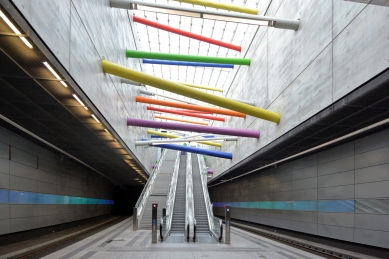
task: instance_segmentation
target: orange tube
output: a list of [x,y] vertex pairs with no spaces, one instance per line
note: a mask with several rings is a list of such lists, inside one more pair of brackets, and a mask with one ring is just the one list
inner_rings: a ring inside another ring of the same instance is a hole
[[208,126],[208,123],[203,122],[199,122],[187,120],[174,118],[167,117],[161,116],[156,115],[155,118],[169,120],[183,122],[194,124],[196,124]]
[[159,105],[164,106],[180,108],[193,110],[211,112],[213,113],[226,115],[245,118],[246,114],[225,109],[216,108],[203,106],[187,104],[183,103],[168,101],[160,100],[149,98],[138,96],[136,96],[136,102]]

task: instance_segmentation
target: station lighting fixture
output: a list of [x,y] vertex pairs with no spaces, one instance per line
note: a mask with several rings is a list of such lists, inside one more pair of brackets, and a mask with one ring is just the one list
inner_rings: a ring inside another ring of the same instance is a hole
[[134,10],[153,12],[192,17],[232,22],[249,24],[253,25],[266,26],[283,29],[295,30],[297,31],[299,27],[300,21],[296,20],[265,16],[254,15],[215,11],[204,9],[186,8],[178,6],[162,4],[131,0],[110,0],[110,7]]
[[59,80],[61,80],[60,82],[64,87],[68,87],[67,85],[55,71],[48,63],[49,62],[43,62],[43,63],[54,76]]
[[81,105],[82,105],[84,109],[88,110],[88,109],[84,104],[79,98],[76,94],[72,94],[72,95],[80,104]]
[[111,134],[107,129],[104,129],[110,136]]
[[[4,14],[0,9],[0,16],[4,21],[12,30],[15,34],[21,34],[21,33],[12,23]],[[19,37],[28,48],[32,49],[33,47],[25,37],[21,36]]]
[[91,116],[94,118],[96,122],[100,123],[100,122],[95,115],[92,114]]

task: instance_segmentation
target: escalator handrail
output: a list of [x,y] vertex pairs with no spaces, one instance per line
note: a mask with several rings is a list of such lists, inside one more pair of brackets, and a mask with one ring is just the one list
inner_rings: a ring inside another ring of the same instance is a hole
[[[174,208],[175,196],[176,195],[177,183],[178,175],[180,163],[180,151],[178,151],[176,156],[175,165],[174,164],[172,179],[169,187],[169,191],[166,202],[166,216],[162,217],[161,219],[160,234],[161,240],[163,240],[170,234],[171,228],[172,217]],[[166,224],[166,228],[165,226],[166,232],[162,233],[164,219],[167,219]]]
[[195,223],[194,204],[193,185],[192,168],[192,162],[191,153],[187,153],[187,161],[186,182],[186,201],[185,222],[185,226],[187,226],[185,235],[188,241],[190,238],[195,236],[194,230],[196,228],[194,227]]
[[[219,242],[222,240],[223,233],[222,228],[223,230],[222,219],[218,218],[213,215],[212,203],[211,203],[208,191],[207,184],[207,178],[206,180],[207,171],[205,163],[203,156],[198,154],[197,156],[198,160],[201,181],[203,190],[204,200],[206,207],[207,215],[209,226],[210,231],[215,238],[216,236]],[[217,234],[213,229],[213,222],[218,222],[219,226],[215,226],[216,229],[216,227],[220,228],[220,235]]]

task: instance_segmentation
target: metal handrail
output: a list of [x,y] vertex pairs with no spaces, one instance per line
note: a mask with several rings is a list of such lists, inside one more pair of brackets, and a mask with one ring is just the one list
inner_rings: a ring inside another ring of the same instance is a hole
[[152,187],[157,174],[158,174],[159,171],[163,161],[165,158],[167,151],[165,148],[162,153],[161,157],[157,165],[152,172],[137,202],[135,206],[137,213],[136,218],[138,219],[139,217],[142,213],[142,211],[149,195],[149,193]]
[[166,216],[160,218],[160,239],[163,240],[170,234],[171,230],[171,225],[174,206],[175,200],[176,191],[178,175],[180,162],[180,152],[177,152],[177,155],[174,167],[173,172],[171,183],[169,187],[169,191],[166,203]]
[[187,153],[187,162],[186,183],[186,198],[185,229],[186,231],[185,236],[187,241],[189,241],[191,237],[194,241],[196,237],[195,231],[196,227],[195,228],[196,222],[195,218],[194,205],[193,187],[192,166],[191,153]]
[[[197,155],[202,185],[205,204],[206,206],[207,215],[210,231],[212,235],[216,240],[220,242],[222,241],[223,233],[223,228],[222,221],[221,219],[214,216],[213,213],[212,205],[210,199],[207,186],[207,171],[204,159],[202,155]],[[219,230],[220,234],[216,232]]]

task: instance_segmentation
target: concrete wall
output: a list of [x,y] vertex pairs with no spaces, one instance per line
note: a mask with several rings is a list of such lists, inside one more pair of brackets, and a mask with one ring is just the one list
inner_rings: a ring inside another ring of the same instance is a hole
[[78,165],[66,159],[61,160],[60,156],[2,128],[0,128],[0,197],[0,231],[0,235],[55,225],[111,213],[113,212],[113,205],[107,205],[93,204],[89,205],[51,204],[39,204],[35,201],[19,202],[14,202],[6,197],[4,197],[4,192],[11,191],[20,191],[20,195],[49,194],[64,196],[73,196],[86,198],[109,199],[113,200],[113,184],[98,174]]
[[[380,247],[389,248],[389,129],[359,139],[273,168],[260,171],[224,184],[209,188],[211,200],[214,204],[218,202],[232,203],[231,217],[237,219],[320,236]],[[304,204],[309,208],[316,204],[316,209],[307,209],[296,207],[287,210],[279,207],[282,201]],[[223,216],[223,207],[214,207],[214,214]],[[269,202],[274,207],[269,209],[267,205],[259,202]]]
[[263,15],[269,5],[265,15],[295,19],[301,19],[301,25],[298,31],[290,31],[264,27],[256,28],[250,27],[242,44],[243,50],[241,55],[252,60],[250,67],[240,66],[230,73],[228,82],[225,89],[227,97],[231,97],[256,101],[257,106],[281,113],[281,122],[277,124],[249,116],[245,119],[237,118],[227,118],[227,123],[213,122],[214,126],[260,130],[261,135],[260,139],[240,138],[238,142],[230,142],[224,143],[221,151],[232,152],[234,157],[231,161],[209,157],[209,166],[215,170],[214,176],[218,175],[237,163],[278,138],[323,109],[341,98],[389,66],[389,8],[381,6],[349,2],[341,0],[275,0],[260,2],[260,10]]
[[109,0],[39,0],[35,1],[25,0],[11,0],[16,6],[64,67],[117,133],[141,162],[146,169],[150,170],[152,164],[156,157],[156,151],[153,149],[135,148],[134,142],[147,134],[144,129],[126,126],[126,117],[152,119],[151,113],[146,112],[145,105],[136,103],[137,87],[121,84],[118,77],[104,74],[101,65],[101,58],[135,69],[141,70],[142,68],[138,59],[127,59],[125,55],[125,49],[137,49],[137,39],[133,29],[134,24],[130,19],[126,10],[117,9],[109,7]]

